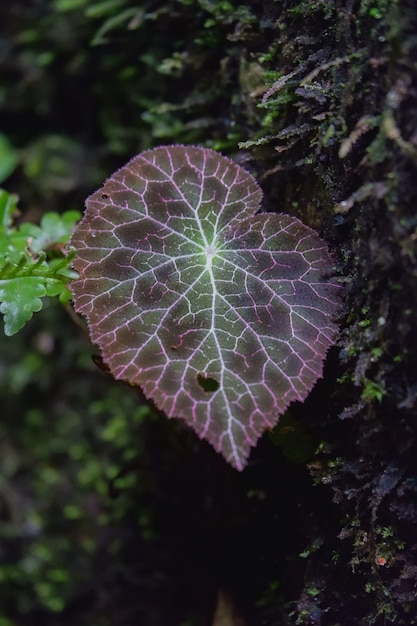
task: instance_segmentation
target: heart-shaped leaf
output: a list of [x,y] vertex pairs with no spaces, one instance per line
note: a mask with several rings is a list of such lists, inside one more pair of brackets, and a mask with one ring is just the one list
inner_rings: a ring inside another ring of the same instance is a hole
[[88,317],[92,340],[97,343],[114,376],[141,386],[146,396],[169,416],[182,418],[239,470],[245,465],[250,450],[266,428],[272,428],[291,401],[304,399],[322,373],[324,357],[336,334],[334,316],[338,306],[339,287],[327,277],[333,265],[325,244],[316,233],[295,218],[280,214],[258,214],[262,192],[252,176],[229,159],[201,147],[169,146],[149,150],[131,160],[87,200],[87,209],[71,240],[76,252],[74,266],[80,276],[72,285],[76,310]]

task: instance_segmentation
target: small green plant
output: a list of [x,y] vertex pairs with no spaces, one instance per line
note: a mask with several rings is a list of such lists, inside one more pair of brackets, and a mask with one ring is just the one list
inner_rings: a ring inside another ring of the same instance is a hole
[[385,389],[379,383],[372,381],[368,379],[364,379],[364,386],[363,391],[361,397],[364,401],[371,402],[374,400],[381,402],[386,393]]
[[63,303],[68,303],[71,296],[66,284],[77,275],[70,267],[73,254],[64,255],[64,248],[80,215],[77,211],[69,211],[61,215],[51,212],[44,214],[39,226],[26,221],[17,227],[15,220],[18,215],[17,204],[17,197],[0,189],[0,311],[4,317],[4,330],[6,335],[10,336],[18,332],[32,316],[34,312],[40,311],[43,305],[42,299],[46,296],[58,296]]

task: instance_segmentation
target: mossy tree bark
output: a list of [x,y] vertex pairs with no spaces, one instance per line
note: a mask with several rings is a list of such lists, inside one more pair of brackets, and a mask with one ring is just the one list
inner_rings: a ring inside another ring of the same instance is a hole
[[[0,88],[0,111],[11,141],[21,150],[21,167],[10,181],[10,190],[19,192],[27,220],[47,209],[74,208],[115,169],[143,149],[163,143],[196,143],[223,150],[255,173],[264,191],[266,209],[294,214],[319,231],[329,243],[345,293],[339,345],[330,351],[324,378],[303,405],[295,405],[281,421],[281,429],[263,438],[246,471],[238,475],[192,435],[163,418],[144,420],[135,394],[90,371],[73,352],[92,352],[87,337],[74,340],[65,319],[46,312],[51,352],[40,353],[42,327],[34,325],[13,350],[2,348],[6,373],[16,387],[2,388],[6,423],[10,425],[7,484],[14,495],[11,519],[22,519],[21,530],[7,530],[6,566],[0,572],[5,580],[5,613],[13,624],[57,624],[209,624],[215,613],[216,598],[227,598],[228,613],[250,625],[298,624],[328,626],[417,623],[417,503],[416,429],[417,365],[415,345],[417,300],[416,270],[417,238],[417,9],[413,0],[322,0],[232,1],[190,0],[138,3],[122,0],[104,2],[87,0],[26,3],[22,0],[0,8],[6,34]],[[45,518],[29,536],[32,522],[25,509],[30,498]],[[23,363],[27,352],[43,373],[38,379],[28,365],[18,371],[8,357]],[[22,563],[25,552],[33,555],[27,571],[8,562]],[[48,579],[48,571],[61,572],[61,580]],[[56,511],[70,507],[63,523]]]
[[345,292],[345,314],[340,341],[339,378],[330,397],[323,396],[322,418],[318,422],[323,441],[322,451],[309,466],[315,481],[328,485],[333,494],[334,511],[338,517],[336,543],[322,530],[312,539],[312,546],[320,546],[309,558],[304,589],[298,602],[298,624],[415,623],[417,613],[416,594],[416,433],[415,429],[417,372],[413,337],[416,331],[416,202],[417,190],[416,25],[417,11],[413,3],[362,2],[358,3],[300,2],[285,3],[277,23],[280,34],[271,48],[271,60],[280,71],[262,98],[267,111],[268,135],[249,145],[256,155],[272,161],[262,173],[266,188],[276,186],[283,210],[290,211],[292,205],[307,222],[318,225],[331,242]]

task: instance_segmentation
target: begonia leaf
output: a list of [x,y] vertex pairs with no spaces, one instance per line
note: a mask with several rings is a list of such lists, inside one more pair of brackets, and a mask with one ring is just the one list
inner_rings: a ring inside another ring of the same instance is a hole
[[199,147],[167,146],[145,151],[123,167],[87,200],[87,209],[70,242],[75,249],[74,266],[80,277],[71,284],[76,310],[87,317],[92,338],[115,377],[139,386],[168,417],[182,418],[239,470],[245,466],[250,451],[266,428],[272,428],[292,401],[304,400],[322,373],[324,357],[336,334],[334,319],[339,303],[339,285],[329,277],[333,262],[321,237],[297,219],[283,214],[259,213],[262,192],[253,177],[234,162],[213,151]]

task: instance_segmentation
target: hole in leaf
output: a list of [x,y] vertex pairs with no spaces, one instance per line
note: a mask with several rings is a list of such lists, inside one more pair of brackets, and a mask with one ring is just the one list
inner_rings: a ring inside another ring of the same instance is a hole
[[202,374],[198,374],[197,377],[197,381],[198,383],[202,388],[205,392],[213,392],[218,390],[219,386],[219,382],[215,379],[211,377],[207,377]]
[[100,355],[92,354],[92,360],[97,367],[102,371],[107,374],[111,375],[111,371],[110,368]]

